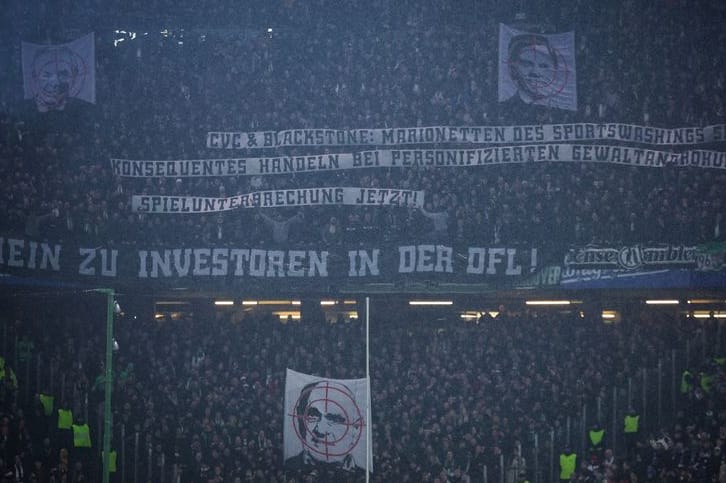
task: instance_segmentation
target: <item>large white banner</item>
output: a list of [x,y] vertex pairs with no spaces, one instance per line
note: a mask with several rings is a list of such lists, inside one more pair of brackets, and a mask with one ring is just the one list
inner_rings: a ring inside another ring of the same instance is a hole
[[219,149],[252,149],[311,146],[393,146],[419,144],[499,144],[595,141],[618,141],[642,144],[669,146],[700,144],[726,141],[726,123],[702,127],[663,128],[619,123],[570,123],[557,124],[510,126],[445,126],[378,128],[366,128],[346,130],[336,129],[295,129],[280,131],[261,131],[251,132],[229,131],[212,131],[207,133],[206,143],[208,148]]
[[161,195],[132,195],[132,211],[142,213],[208,213],[228,211],[244,208],[265,208],[334,205],[375,206],[396,206],[412,208],[422,208],[424,200],[424,191],[417,190],[347,187],[322,187],[281,190],[259,191],[228,197],[171,196]]
[[414,169],[425,167],[461,167],[540,162],[594,162],[634,166],[657,167],[672,166],[726,169],[726,152],[702,150],[690,150],[681,153],[627,146],[568,144],[536,144],[532,145],[499,146],[476,149],[426,149],[378,150],[320,155],[196,160],[145,160],[111,159],[113,175],[123,177],[149,178],[154,177],[180,178],[185,177],[225,177],[303,173],[369,168],[391,168]]
[[91,33],[74,41],[63,44],[43,45],[26,42],[22,42],[22,59],[24,99],[34,99],[39,111],[63,110],[71,99],[80,99],[90,103],[95,103],[96,97],[95,74],[95,55],[94,34]]
[[369,417],[370,413],[370,395],[368,379],[335,379],[312,376],[287,369],[284,402],[283,457],[287,466],[297,468],[314,467],[320,465],[332,465],[346,470],[365,469],[367,457],[369,470],[373,472],[373,460],[366,443],[371,426]]
[[577,101],[574,32],[554,34],[541,34],[522,31],[500,23],[499,42],[499,71],[498,98],[500,102],[507,102],[539,105],[577,111]]

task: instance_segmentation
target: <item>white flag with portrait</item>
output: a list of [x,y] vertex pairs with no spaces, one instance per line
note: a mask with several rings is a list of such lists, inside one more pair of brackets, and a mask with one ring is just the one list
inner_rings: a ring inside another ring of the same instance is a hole
[[24,99],[34,99],[38,110],[42,112],[53,110],[63,110],[71,98],[80,99],[90,103],[95,103],[96,99],[95,72],[95,56],[94,33],[64,44],[42,45],[22,41],[22,60]]
[[499,68],[498,101],[511,101],[577,111],[576,74],[574,32],[551,34],[541,34],[522,31],[500,23],[499,42]]
[[[287,369],[284,408],[284,456],[285,464],[294,468],[313,467],[317,465],[332,465],[347,470],[366,469],[367,441],[370,424],[369,416],[370,400],[368,379],[335,379],[312,376]],[[368,454],[369,470],[372,471],[372,455]]]

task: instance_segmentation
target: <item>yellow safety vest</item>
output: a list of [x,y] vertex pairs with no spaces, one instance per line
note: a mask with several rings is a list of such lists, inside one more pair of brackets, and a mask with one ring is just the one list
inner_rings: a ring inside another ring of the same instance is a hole
[[713,381],[713,375],[704,373],[701,373],[700,384],[700,385],[704,392],[709,393],[711,392]]
[[568,454],[560,454],[560,480],[569,480],[575,471],[576,467],[576,459],[577,455],[574,453]]
[[589,438],[591,443],[593,446],[597,446],[601,444],[604,434],[604,429],[600,429],[598,430],[590,430],[588,434],[589,434]]
[[17,389],[18,385],[17,379],[16,375],[12,369],[13,368],[8,368],[10,383],[11,388],[16,389]]
[[87,424],[77,425],[73,424],[72,427],[73,431],[73,435],[74,447],[83,447],[90,448],[91,446],[90,432],[89,428]]
[[72,429],[73,419],[72,410],[59,408],[58,411],[58,423],[57,425],[58,429]]
[[692,388],[691,378],[693,374],[687,370],[682,373],[680,388],[681,393],[684,394],[688,393]]
[[49,416],[53,413],[54,397],[51,395],[41,394],[39,396],[40,401],[43,407],[44,413],[45,416]]
[[[117,453],[115,450],[111,450],[109,454],[109,473],[113,473],[117,471]],[[104,452],[102,450],[101,455],[101,460],[103,461]]]
[[639,425],[639,415],[626,415],[624,421],[624,432],[627,434],[637,433]]

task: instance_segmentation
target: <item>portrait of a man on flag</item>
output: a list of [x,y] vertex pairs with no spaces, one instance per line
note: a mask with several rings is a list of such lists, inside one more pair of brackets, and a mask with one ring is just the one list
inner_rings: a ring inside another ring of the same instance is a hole
[[93,104],[96,100],[95,83],[94,33],[92,33],[66,44],[43,45],[26,42],[22,42],[22,58],[24,98],[34,100],[38,111],[43,112],[65,109],[67,104],[73,99],[80,99]]
[[[284,443],[283,457],[288,468],[301,469],[320,467],[332,467],[346,471],[365,470],[366,466],[367,440],[369,429],[368,417],[369,395],[367,378],[347,380],[322,378],[296,372],[288,369],[285,388]],[[372,459],[369,454],[369,470],[372,471]]]
[[510,102],[551,107],[576,111],[577,104],[574,33],[544,34],[523,31],[501,24],[499,36],[499,79],[498,98],[500,102]]

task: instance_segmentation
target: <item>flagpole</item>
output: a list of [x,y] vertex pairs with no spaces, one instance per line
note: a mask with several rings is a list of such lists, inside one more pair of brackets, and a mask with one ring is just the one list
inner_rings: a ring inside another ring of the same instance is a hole
[[110,461],[112,422],[112,383],[113,339],[113,325],[115,309],[115,294],[114,289],[97,289],[98,292],[106,294],[106,352],[104,384],[105,389],[104,404],[104,418],[103,441],[102,466],[103,470],[102,479],[104,483],[110,482]]
[[369,298],[367,295],[366,300],[366,379],[368,388],[367,395],[368,400],[366,404],[367,408],[366,413],[366,420],[367,426],[366,437],[366,483],[370,482],[370,473],[369,468],[372,450],[371,441],[372,426],[370,400],[371,402],[370,373],[370,339],[369,316],[370,312],[369,307]]

